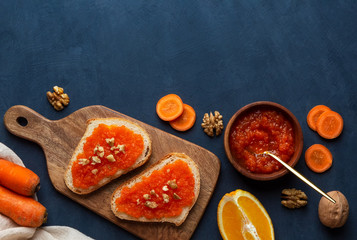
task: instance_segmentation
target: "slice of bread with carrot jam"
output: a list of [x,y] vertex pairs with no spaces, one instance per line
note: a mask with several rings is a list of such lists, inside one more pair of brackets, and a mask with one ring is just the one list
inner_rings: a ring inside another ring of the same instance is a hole
[[200,173],[197,165],[190,157],[183,153],[171,153],[147,169],[142,173],[134,177],[121,185],[113,192],[111,202],[111,208],[113,212],[118,218],[127,220],[145,222],[167,222],[172,223],[178,226],[184,222],[197,199],[200,191]]
[[86,130],[75,150],[70,160],[66,171],[64,177],[65,182],[68,188],[75,193],[80,194],[87,194],[92,192],[122,175],[144,164],[149,158],[152,151],[151,140],[148,133],[141,127],[137,124],[123,118],[97,118],[88,120]]

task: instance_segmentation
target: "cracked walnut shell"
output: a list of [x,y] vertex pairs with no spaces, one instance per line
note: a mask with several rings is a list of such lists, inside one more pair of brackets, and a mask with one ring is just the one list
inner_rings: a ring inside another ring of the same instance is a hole
[[282,198],[281,204],[288,208],[293,209],[302,207],[307,205],[307,201],[308,199],[305,193],[300,190],[297,190],[294,188],[290,189],[283,189],[281,198]]
[[205,113],[203,118],[203,122],[201,125],[207,135],[213,137],[215,132],[217,136],[221,134],[224,127],[223,124],[223,117],[218,111],[214,111],[214,113],[213,115],[211,111],[210,114],[206,113]]
[[63,108],[69,104],[69,96],[65,93],[64,92],[63,88],[56,86],[54,86],[53,89],[54,92],[52,94],[49,90],[46,94],[48,100],[53,107],[58,111],[62,110]]

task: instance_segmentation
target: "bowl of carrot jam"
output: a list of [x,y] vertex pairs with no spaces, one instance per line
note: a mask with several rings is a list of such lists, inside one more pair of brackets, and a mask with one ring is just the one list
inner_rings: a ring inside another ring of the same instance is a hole
[[277,103],[266,101],[259,101],[248,104],[237,111],[231,118],[226,127],[224,137],[224,145],[226,154],[229,160],[238,172],[249,178],[263,181],[276,179],[288,173],[288,170],[277,161],[271,157],[262,153],[265,151],[269,151],[277,156],[292,167],[296,165],[301,155],[303,146],[303,137],[301,127],[297,119],[288,109]]

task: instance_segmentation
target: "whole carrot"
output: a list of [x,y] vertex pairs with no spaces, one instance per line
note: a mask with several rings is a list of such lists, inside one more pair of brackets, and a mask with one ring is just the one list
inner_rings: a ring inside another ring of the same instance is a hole
[[31,196],[40,189],[40,178],[31,170],[11,162],[0,158],[0,185],[4,186],[9,189],[13,190],[15,192],[25,196]]
[[10,218],[19,225],[27,227],[38,227],[47,221],[47,213],[46,209],[43,205],[32,198],[23,196],[13,192],[1,186],[0,187],[0,213]]

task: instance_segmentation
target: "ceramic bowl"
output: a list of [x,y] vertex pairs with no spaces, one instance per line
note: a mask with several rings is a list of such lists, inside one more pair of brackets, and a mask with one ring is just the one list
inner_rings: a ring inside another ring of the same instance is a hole
[[229,142],[229,138],[233,130],[232,127],[236,120],[240,118],[244,114],[249,111],[257,109],[269,109],[274,110],[281,113],[285,116],[288,121],[290,121],[294,130],[295,142],[295,152],[287,163],[292,167],[294,167],[298,161],[301,155],[303,146],[303,137],[301,127],[297,119],[288,109],[277,103],[266,101],[257,101],[259,102],[254,102],[247,105],[238,110],[231,118],[226,126],[224,136],[224,145],[226,154],[229,160],[236,170],[245,176],[252,179],[257,180],[264,181],[276,179],[288,173],[288,170],[284,167],[277,171],[270,173],[255,173],[248,170],[242,165],[240,160],[234,157],[231,151]]

